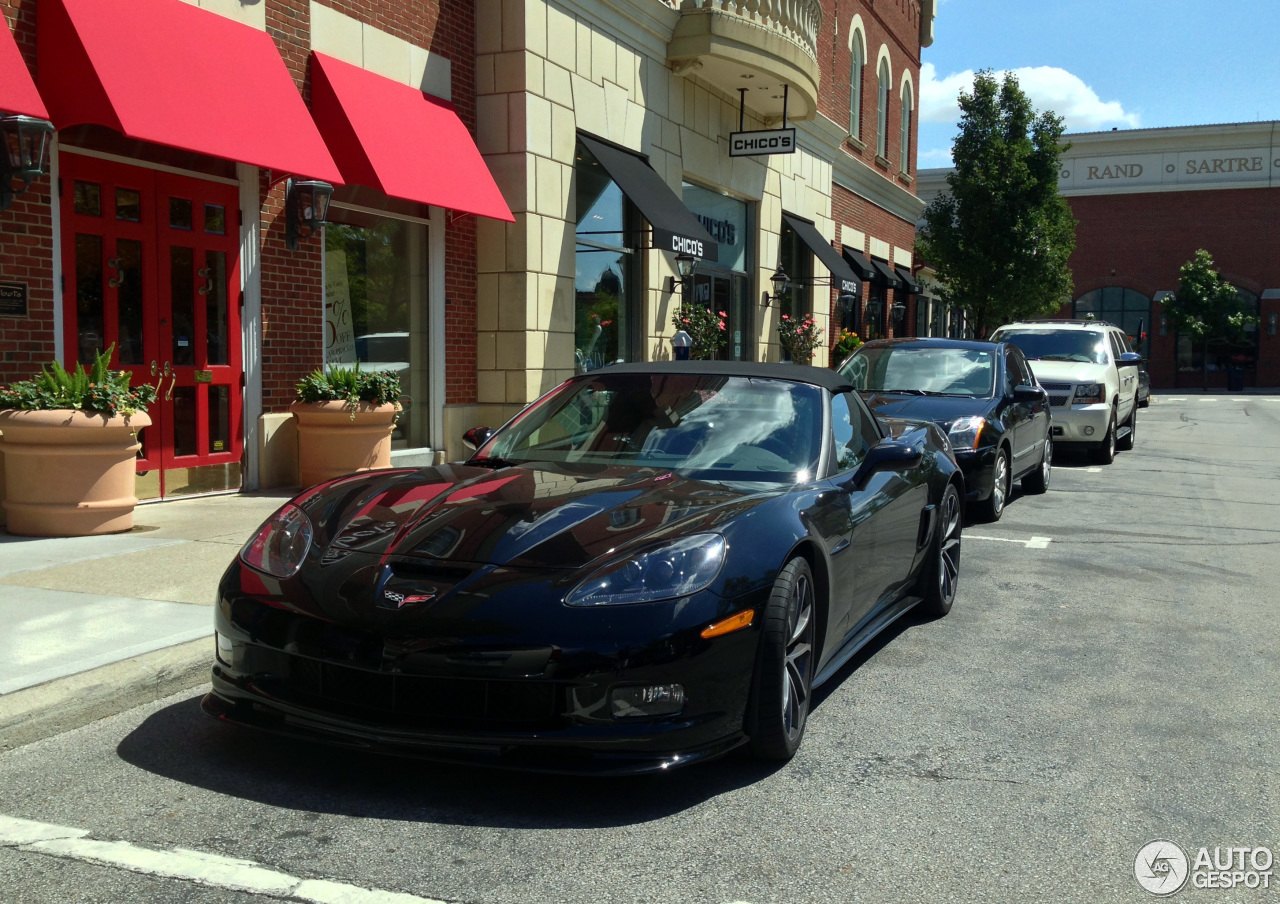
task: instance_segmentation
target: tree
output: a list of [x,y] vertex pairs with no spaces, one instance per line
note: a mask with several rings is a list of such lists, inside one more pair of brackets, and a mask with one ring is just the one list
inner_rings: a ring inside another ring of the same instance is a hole
[[1257,314],[1242,308],[1237,289],[1230,283],[1222,279],[1209,252],[1199,248],[1193,258],[1180,268],[1179,287],[1175,295],[1164,300],[1162,310],[1177,332],[1203,343],[1202,368],[1204,387],[1208,386],[1209,343],[1217,341],[1228,345],[1246,341],[1245,327],[1257,321]]
[[941,299],[964,310],[980,337],[1004,322],[1053,313],[1072,295],[1072,276],[1067,262],[1075,246],[1075,220],[1058,190],[1063,120],[1048,111],[1037,115],[1014,75],[1006,73],[1000,85],[989,70],[977,73],[972,94],[960,94],[961,122],[953,151],[956,167],[947,179],[951,192],[939,195],[927,206],[916,244],[917,255],[934,268],[942,287]]

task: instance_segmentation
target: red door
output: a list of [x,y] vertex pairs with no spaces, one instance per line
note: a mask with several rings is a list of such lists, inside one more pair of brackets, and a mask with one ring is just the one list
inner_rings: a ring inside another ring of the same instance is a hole
[[240,487],[243,450],[237,187],[66,153],[60,158],[64,304],[64,359],[89,364],[97,351],[116,345],[111,366],[131,371],[134,383],[151,382],[157,386],[160,398],[148,409],[153,425],[143,431],[137,483],[139,499],[234,489]]

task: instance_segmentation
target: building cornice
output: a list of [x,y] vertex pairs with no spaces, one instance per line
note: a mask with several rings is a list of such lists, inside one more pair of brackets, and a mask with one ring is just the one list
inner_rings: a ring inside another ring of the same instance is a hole
[[666,60],[668,46],[680,16],[679,11],[658,0],[646,2],[629,2],[625,0],[558,0],[554,5],[611,37],[616,41],[642,51],[659,60]]

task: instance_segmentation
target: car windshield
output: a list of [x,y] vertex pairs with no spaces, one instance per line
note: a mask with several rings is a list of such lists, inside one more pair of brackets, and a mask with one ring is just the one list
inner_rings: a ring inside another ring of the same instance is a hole
[[819,387],[779,380],[720,375],[603,373],[568,383],[533,405],[478,450],[475,461],[494,460],[509,464],[538,461],[588,465],[623,465],[669,469],[697,479],[795,483],[809,479],[816,471],[821,448],[822,398]]
[[1018,347],[1028,360],[1052,360],[1099,364],[1107,364],[1105,335],[1085,330],[1036,329],[1032,330],[1017,329],[997,332],[991,339],[1009,343]]
[[992,397],[996,378],[992,352],[978,349],[899,345],[861,347],[840,369],[856,389],[866,391],[920,393],[972,397]]

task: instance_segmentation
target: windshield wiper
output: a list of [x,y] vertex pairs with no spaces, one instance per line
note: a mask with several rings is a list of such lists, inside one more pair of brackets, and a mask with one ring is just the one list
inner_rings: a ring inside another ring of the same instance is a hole
[[892,393],[916,395],[923,396],[931,394],[926,391],[918,389],[877,389],[875,393]]
[[1043,355],[1030,360],[1051,360],[1075,362],[1080,362],[1079,356],[1069,355]]
[[476,466],[498,468],[513,466],[524,463],[508,459],[497,457],[484,457],[486,458],[472,459],[466,463]]

